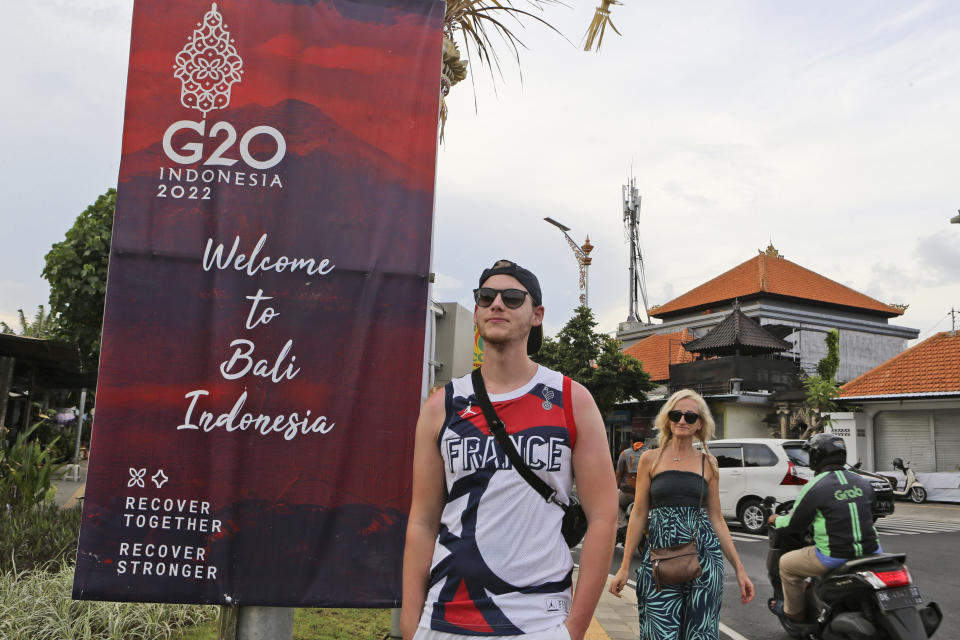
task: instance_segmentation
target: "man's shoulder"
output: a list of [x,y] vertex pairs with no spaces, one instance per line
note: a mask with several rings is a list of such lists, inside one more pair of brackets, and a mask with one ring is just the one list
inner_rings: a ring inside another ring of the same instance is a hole
[[865,489],[868,488],[872,491],[872,485],[869,479],[849,469],[844,469],[843,472],[848,481],[849,482]]
[[872,490],[872,486],[868,479],[850,470],[841,468],[824,471],[816,475],[810,483],[810,488],[818,493],[823,492],[831,492],[838,488],[851,485]]
[[421,412],[429,411],[433,412],[444,409],[445,404],[445,397],[446,395],[444,386],[435,390],[427,399],[424,403]]

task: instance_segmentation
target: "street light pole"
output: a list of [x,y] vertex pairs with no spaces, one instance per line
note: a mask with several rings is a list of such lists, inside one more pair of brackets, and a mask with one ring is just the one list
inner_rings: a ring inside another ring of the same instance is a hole
[[549,217],[545,217],[544,220],[561,230],[567,242],[573,251],[578,263],[579,271],[579,288],[581,292],[579,299],[582,306],[589,306],[588,301],[588,268],[592,262],[592,258],[589,255],[594,248],[587,235],[585,243],[580,247],[569,235],[570,228],[555,220]]

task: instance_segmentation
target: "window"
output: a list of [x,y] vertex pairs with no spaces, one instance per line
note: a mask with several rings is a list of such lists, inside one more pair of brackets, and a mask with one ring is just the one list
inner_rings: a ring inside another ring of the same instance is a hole
[[809,456],[807,452],[802,449],[802,444],[792,444],[794,445],[785,444],[783,447],[790,461],[799,466],[809,467]]
[[709,450],[717,459],[719,468],[741,468],[743,463],[742,448],[738,445],[718,445],[716,446],[711,446]]
[[743,444],[744,460],[744,466],[749,467],[764,467],[775,466],[778,461],[777,457],[768,446],[761,444]]

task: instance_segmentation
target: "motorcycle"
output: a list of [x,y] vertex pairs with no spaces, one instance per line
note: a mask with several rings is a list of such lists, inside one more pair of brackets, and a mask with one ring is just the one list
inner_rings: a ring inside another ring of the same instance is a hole
[[[626,532],[629,524],[629,520],[635,503],[631,502],[625,507],[625,514],[624,525],[617,529],[615,544],[625,545],[626,539]],[[644,533],[638,546],[633,553],[637,557],[642,557],[646,539],[646,530]]]
[[[881,553],[852,560],[822,576],[810,578],[805,593],[805,608],[809,622],[796,622],[777,612],[771,602],[771,611],[776,614],[785,631],[793,638],[823,640],[865,640],[875,638],[891,640],[923,640],[932,636],[940,625],[943,617],[939,606],[933,601],[922,607],[922,598],[905,563],[906,554]],[[808,531],[800,535],[770,526],[768,530],[769,548],[767,562],[768,575],[774,592],[774,602],[783,603],[783,593],[779,570],[780,557],[787,552],[812,544],[812,533]],[[774,513],[775,498],[767,497],[762,504],[767,517]],[[776,515],[783,515],[791,511],[793,500],[776,506]]]
[[908,466],[911,463],[904,464],[903,460],[898,457],[893,460],[893,465],[895,470],[900,470],[905,475],[905,482],[903,490],[897,490],[897,479],[890,476],[885,476],[893,489],[893,493],[896,498],[905,498],[909,497],[915,503],[923,503],[927,497],[927,493],[925,487],[917,478],[916,474],[913,469]]
[[625,508],[624,526],[618,527],[616,537],[616,544],[625,544],[626,533],[631,513],[633,509],[634,503],[631,501]]

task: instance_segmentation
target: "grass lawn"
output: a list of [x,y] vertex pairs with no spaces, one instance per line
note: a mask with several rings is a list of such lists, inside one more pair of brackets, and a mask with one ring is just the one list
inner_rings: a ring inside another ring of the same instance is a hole
[[[390,632],[390,609],[295,609],[293,640],[382,640]],[[218,636],[218,620],[214,620],[188,629],[182,634],[170,640],[216,640]]]

